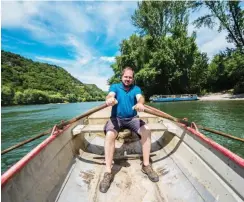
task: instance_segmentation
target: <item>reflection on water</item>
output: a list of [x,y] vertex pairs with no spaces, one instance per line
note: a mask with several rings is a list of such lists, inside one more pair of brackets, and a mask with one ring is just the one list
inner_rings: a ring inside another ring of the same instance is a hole
[[[10,107],[3,107],[1,116],[2,130],[1,138],[2,142],[1,145],[3,150],[10,146],[34,136],[46,130],[62,120],[68,120],[85,112],[92,108],[101,104],[101,102],[90,102],[88,103],[53,104],[39,105],[18,106]],[[193,101],[189,102],[157,103],[149,104],[172,115],[178,118],[188,117],[189,121],[193,121],[201,125],[228,133],[232,134],[232,135],[244,138],[244,126],[243,122],[244,118],[244,101]],[[31,142],[20,148],[12,151],[2,156],[2,162],[1,166],[2,172],[13,164],[39,143],[47,137],[43,137],[33,142]],[[232,140],[213,134],[208,133],[204,131],[203,133],[210,137],[222,145],[241,156],[244,157],[244,144],[237,141]]]

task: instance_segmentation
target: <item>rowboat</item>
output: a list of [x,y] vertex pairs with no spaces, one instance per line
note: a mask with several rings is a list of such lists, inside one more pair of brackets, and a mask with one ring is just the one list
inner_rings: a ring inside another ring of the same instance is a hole
[[51,135],[3,174],[1,179],[2,189],[2,201],[8,202],[39,201],[73,202],[78,201],[167,201],[178,201],[197,202],[204,201],[239,202],[244,200],[244,160],[227,149],[221,146],[201,133],[196,128],[177,123],[164,118],[143,112],[139,112],[139,117],[147,123],[151,130],[152,148],[150,158],[153,167],[159,176],[159,182],[153,184],[141,170],[141,147],[138,136],[127,130],[121,131],[116,141],[113,169],[114,179],[107,193],[100,193],[99,188],[99,183],[103,176],[104,170],[104,137],[103,127],[110,116],[111,108],[107,107],[92,114],[87,113],[61,129],[57,125],[53,127]]
[[186,101],[191,101],[198,100],[198,98],[196,94],[181,94],[179,95],[155,95],[150,98],[150,101],[153,102],[169,102]]

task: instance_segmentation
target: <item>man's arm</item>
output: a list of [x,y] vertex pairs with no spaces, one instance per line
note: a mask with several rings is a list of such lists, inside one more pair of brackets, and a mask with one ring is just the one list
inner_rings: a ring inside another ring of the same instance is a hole
[[144,111],[145,107],[144,106],[145,101],[144,97],[140,94],[138,94],[136,95],[137,103],[134,108],[136,110],[140,112]]
[[116,96],[115,92],[109,92],[109,93],[106,97],[106,103],[108,106],[112,106],[116,104],[117,102],[116,98],[115,100],[115,94]]
[[117,95],[113,92],[108,92],[110,93],[106,96],[106,100],[110,98],[115,98],[115,95]]
[[138,94],[136,95],[137,103],[140,103],[144,105],[145,101],[144,96],[140,94]]

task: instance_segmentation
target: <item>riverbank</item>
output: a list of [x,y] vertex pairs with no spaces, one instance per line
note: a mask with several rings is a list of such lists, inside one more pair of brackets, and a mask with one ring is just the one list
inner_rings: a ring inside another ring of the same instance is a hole
[[221,100],[244,100],[244,92],[243,94],[239,94],[235,95],[228,93],[210,93],[212,94],[207,94],[203,96],[199,96],[199,100],[202,101],[212,101],[216,100],[214,101]]

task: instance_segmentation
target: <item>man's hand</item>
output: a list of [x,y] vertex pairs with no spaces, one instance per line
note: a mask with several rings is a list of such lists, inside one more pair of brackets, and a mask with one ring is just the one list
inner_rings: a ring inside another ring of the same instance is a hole
[[113,97],[109,97],[111,98],[107,98],[106,101],[107,106],[113,106],[118,103],[116,99]]
[[143,112],[145,108],[145,107],[142,103],[138,103],[133,107],[136,111],[141,112]]

